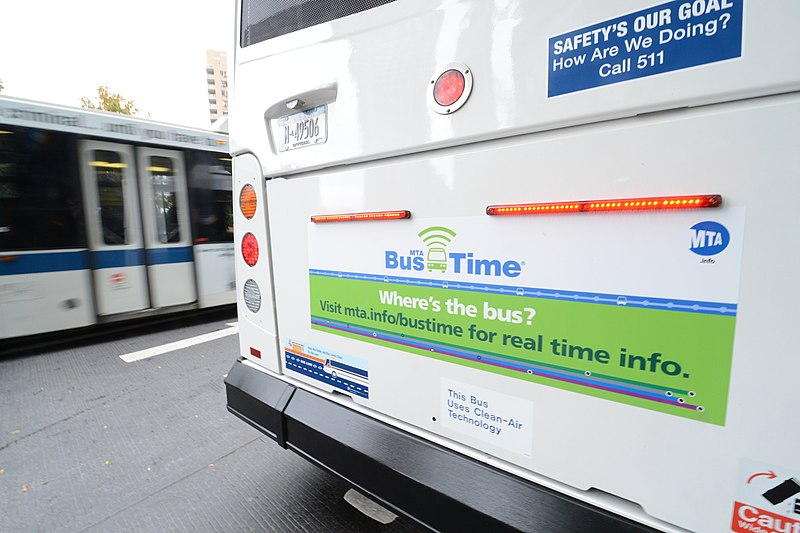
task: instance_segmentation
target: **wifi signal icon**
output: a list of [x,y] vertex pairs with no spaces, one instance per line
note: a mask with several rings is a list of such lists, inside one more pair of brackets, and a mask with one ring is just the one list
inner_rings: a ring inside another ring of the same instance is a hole
[[421,237],[428,249],[426,257],[426,265],[429,272],[436,270],[442,272],[446,272],[447,268],[447,256],[446,248],[456,233],[448,228],[441,226],[432,226],[421,231],[417,236]]

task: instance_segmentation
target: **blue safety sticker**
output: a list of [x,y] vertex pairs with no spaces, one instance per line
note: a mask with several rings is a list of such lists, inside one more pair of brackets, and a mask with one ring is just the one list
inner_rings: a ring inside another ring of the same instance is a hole
[[741,57],[743,29],[743,0],[676,0],[549,38],[548,71],[548,98],[588,89]]

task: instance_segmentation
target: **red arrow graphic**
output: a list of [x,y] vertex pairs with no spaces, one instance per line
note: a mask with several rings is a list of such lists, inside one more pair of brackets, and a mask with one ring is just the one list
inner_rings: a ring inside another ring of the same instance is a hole
[[747,484],[750,484],[752,480],[756,478],[761,476],[765,476],[769,479],[773,479],[777,477],[777,476],[773,471],[769,471],[767,472],[763,472],[754,474],[748,479]]

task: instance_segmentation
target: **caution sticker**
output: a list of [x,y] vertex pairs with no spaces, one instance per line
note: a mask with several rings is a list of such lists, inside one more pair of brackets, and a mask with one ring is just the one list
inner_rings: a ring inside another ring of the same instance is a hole
[[737,483],[736,499],[734,505],[731,530],[740,533],[800,533],[800,471],[747,460],[743,460]]

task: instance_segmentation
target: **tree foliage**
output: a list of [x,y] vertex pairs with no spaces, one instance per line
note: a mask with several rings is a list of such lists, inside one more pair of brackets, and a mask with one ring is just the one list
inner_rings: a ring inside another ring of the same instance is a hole
[[128,115],[138,114],[139,110],[135,105],[135,101],[126,99],[120,94],[114,92],[106,85],[97,88],[97,96],[94,102],[88,97],[81,98],[82,108],[102,110]]
[[2,83],[2,79],[0,79],[0,92],[2,92],[4,88],[3,84]]

